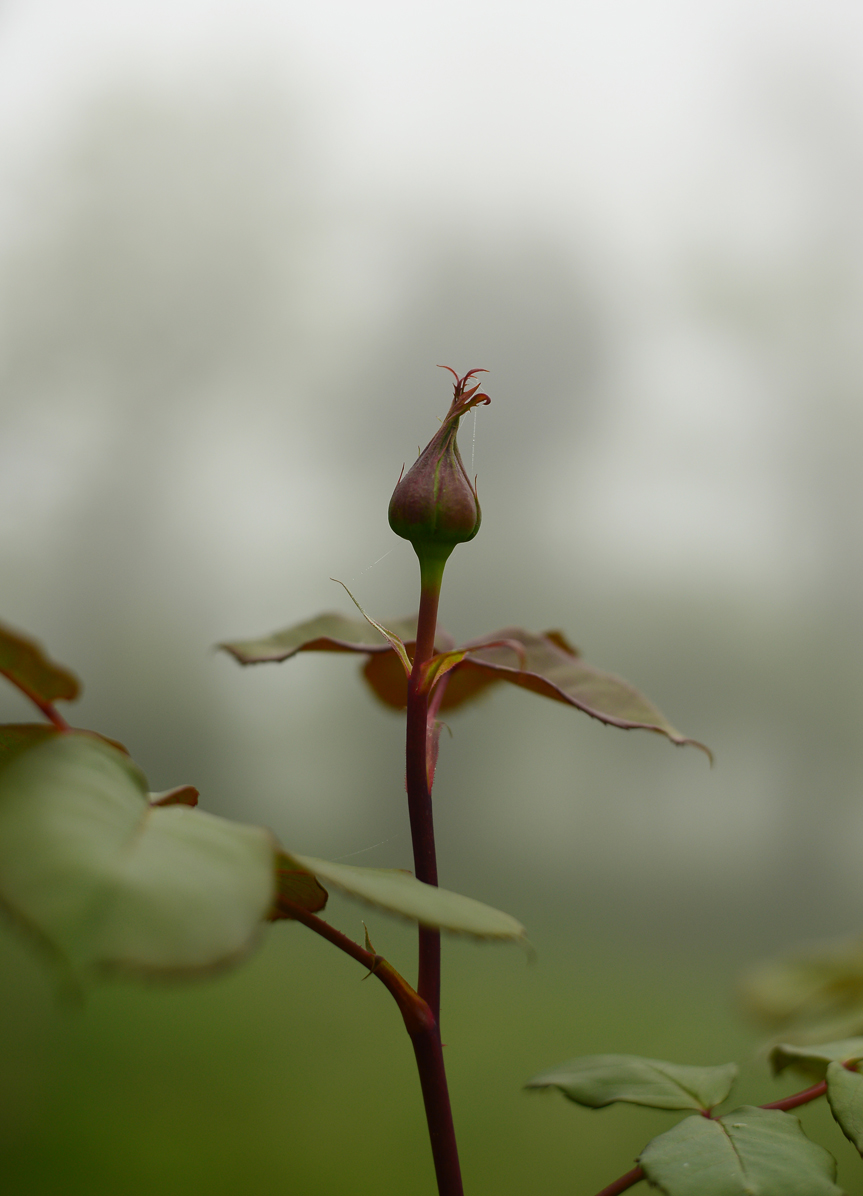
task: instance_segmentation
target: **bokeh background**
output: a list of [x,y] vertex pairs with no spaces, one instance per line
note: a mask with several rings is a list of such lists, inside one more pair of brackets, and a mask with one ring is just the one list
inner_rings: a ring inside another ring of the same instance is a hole
[[[211,645],[276,629],[328,608],[352,613],[337,576],[381,619],[415,608],[413,553],[386,526],[386,503],[402,466],[433,433],[451,392],[436,364],[487,368],[492,405],[463,422],[462,453],[479,477],[483,530],[449,565],[440,619],[460,640],[507,624],[564,629],[591,662],[631,679],[687,734],[711,744],[717,764],[644,733],[622,734],[520,692],[502,693],[452,719],[435,786],[442,883],[520,916],[538,953],[530,965],[514,950],[446,943],[444,1027],[468,1191],[477,1196],[547,1188],[588,1196],[623,1172],[666,1117],[618,1108],[593,1114],[520,1087],[535,1072],[576,1054],[622,1050],[687,1062],[744,1061],[744,1099],[771,1100],[788,1091],[752,1059],[760,1037],[736,1008],[735,980],[750,962],[797,942],[857,932],[863,921],[862,637],[863,9],[843,0],[366,1],[7,0],[0,12],[0,609],[82,676],[87,690],[72,717],[126,743],[157,789],[194,782],[208,810],[270,826],[290,849],[350,863],[410,867],[399,722],[363,692],[352,658],[307,658],[243,671]],[[281,925],[246,967],[217,982],[176,989],[100,988],[80,1010],[59,1003],[54,981],[8,928],[0,936],[0,1139],[9,1194],[220,1196],[259,1190],[434,1192],[410,1050],[386,994],[311,934]],[[336,899],[332,917],[357,938],[365,916],[378,950],[411,973],[412,936],[403,926]],[[848,1193],[863,1193],[857,1154],[828,1129]],[[30,717],[14,693],[1,693],[0,715]]]

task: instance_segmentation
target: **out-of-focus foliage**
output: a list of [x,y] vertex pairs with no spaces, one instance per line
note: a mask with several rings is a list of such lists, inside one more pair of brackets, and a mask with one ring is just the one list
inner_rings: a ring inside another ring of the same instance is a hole
[[145,779],[130,759],[101,739],[87,733],[56,731],[46,739],[0,760],[0,903],[72,976],[111,968],[140,974],[193,975],[241,957],[257,938],[275,895],[275,846],[269,833],[191,809],[186,804],[154,805],[148,800]]
[[73,700],[79,695],[79,684],[77,678],[68,670],[48,660],[38,645],[21,634],[0,626],[0,672],[17,687],[33,698],[49,703],[58,700]]
[[783,956],[765,961],[749,972],[742,982],[741,991],[747,1007],[756,1017],[783,1034],[792,1033],[800,1042],[817,1044],[832,1041],[836,1036],[851,1037],[863,1032],[863,943],[858,937],[836,942],[806,946],[788,952]]

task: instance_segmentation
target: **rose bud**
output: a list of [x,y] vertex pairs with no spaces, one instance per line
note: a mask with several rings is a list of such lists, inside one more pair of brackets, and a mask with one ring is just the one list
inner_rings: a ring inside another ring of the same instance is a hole
[[450,369],[456,379],[453,400],[440,428],[413,465],[399,480],[389,503],[389,523],[394,532],[412,543],[420,559],[433,556],[444,562],[456,544],[471,540],[479,530],[481,515],[476,489],[469,480],[457,444],[456,434],[461,416],[473,406],[490,403],[490,397],[479,391],[479,384],[467,385],[474,375],[485,370],[473,369],[460,378]]

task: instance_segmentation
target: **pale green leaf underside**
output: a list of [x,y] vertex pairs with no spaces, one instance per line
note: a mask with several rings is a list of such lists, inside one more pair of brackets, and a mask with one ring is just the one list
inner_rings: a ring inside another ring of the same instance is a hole
[[533,1078],[526,1086],[530,1088],[556,1087],[570,1099],[586,1107],[597,1108],[616,1102],[623,1102],[670,1110],[699,1109],[710,1110],[726,1098],[737,1075],[737,1066],[732,1063],[711,1067],[690,1066],[626,1055],[595,1055],[574,1059]]
[[58,734],[17,756],[0,774],[0,900],[18,920],[78,972],[91,968],[119,968],[140,972],[174,974],[208,969],[238,957],[251,945],[272,904],[275,890],[275,845],[268,832],[228,821],[183,805],[153,806],[148,801],[145,779],[133,763],[103,741],[85,733]]
[[792,1067],[796,1070],[815,1077],[820,1080],[826,1077],[829,1062],[848,1063],[863,1059],[863,1037],[856,1037],[833,1042],[809,1046],[786,1044],[779,1044],[772,1049],[769,1056],[770,1063],[774,1074],[779,1075],[786,1067]]
[[353,867],[304,856],[290,855],[294,862],[314,875],[324,884],[330,884],[357,898],[425,925],[479,938],[525,942],[525,929],[516,919],[476,900],[426,884],[402,871]]
[[697,1116],[686,1118],[671,1130],[650,1142],[638,1160],[650,1182],[668,1196],[844,1196],[835,1183],[836,1163],[828,1152],[805,1137],[797,1118],[780,1111],[741,1106],[718,1120]]
[[852,1142],[859,1152],[863,1155],[863,1075],[849,1070],[837,1062],[830,1062],[827,1068],[826,1076],[828,1085],[827,1098],[834,1116],[847,1138]]

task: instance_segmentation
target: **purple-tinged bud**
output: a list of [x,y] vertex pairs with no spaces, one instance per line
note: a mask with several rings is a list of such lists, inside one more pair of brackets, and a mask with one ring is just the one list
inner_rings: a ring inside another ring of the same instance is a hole
[[460,378],[450,369],[456,379],[452,404],[439,430],[407,473],[400,478],[389,504],[389,523],[394,532],[412,543],[421,559],[430,555],[445,560],[456,544],[471,540],[479,530],[481,514],[475,486],[470,482],[459,452],[456,435],[461,416],[473,406],[491,403],[488,395],[479,392],[479,383],[466,390],[468,381],[476,374],[485,370],[473,369]]

